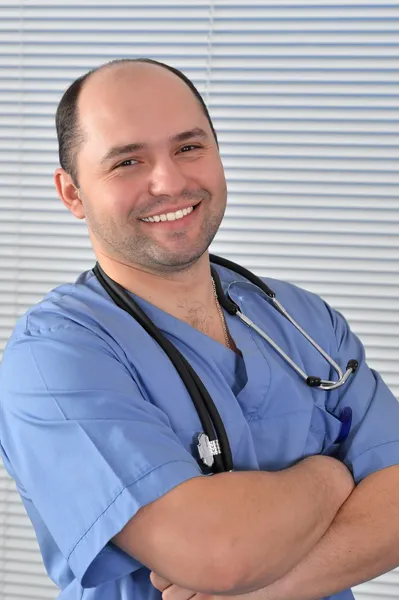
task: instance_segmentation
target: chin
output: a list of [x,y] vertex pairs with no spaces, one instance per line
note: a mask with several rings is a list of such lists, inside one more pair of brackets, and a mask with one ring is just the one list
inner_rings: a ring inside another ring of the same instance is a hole
[[208,248],[209,244],[204,247],[193,249],[186,248],[179,251],[172,252],[174,251],[160,253],[156,256],[154,256],[149,260],[147,259],[149,267],[154,270],[161,271],[180,271],[191,267],[195,263],[204,255]]

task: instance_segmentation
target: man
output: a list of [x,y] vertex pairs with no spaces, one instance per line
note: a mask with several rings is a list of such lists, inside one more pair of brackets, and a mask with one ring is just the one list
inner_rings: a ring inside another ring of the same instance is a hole
[[[95,255],[104,272],[126,290],[197,371],[218,408],[230,441],[235,471],[210,476],[200,466],[194,441],[202,427],[184,385],[165,354],[137,322],[114,303],[91,271],[81,275],[75,285],[60,286],[20,320],[3,356],[0,389],[0,434],[4,464],[15,481],[36,531],[46,568],[62,591],[59,598],[100,600],[162,598],[169,600],[240,595],[247,599],[347,600],[353,597],[348,588],[399,565],[399,406],[379,376],[366,367],[363,348],[342,317],[314,295],[282,282],[271,282],[278,297],[311,336],[341,364],[354,357],[360,367],[342,389],[327,392],[309,387],[266,342],[220,308],[214,292],[207,249],[219,226],[226,206],[226,184],[214,129],[199,94],[183,75],[164,65],[143,60],[110,63],[74,83],[65,93],[57,112],[61,167],[54,173],[57,190],[66,207],[78,218],[86,220]],[[246,279],[218,266],[224,290],[230,283],[235,302],[307,372],[330,378],[330,366]],[[354,422],[340,445],[343,408],[351,407]]]

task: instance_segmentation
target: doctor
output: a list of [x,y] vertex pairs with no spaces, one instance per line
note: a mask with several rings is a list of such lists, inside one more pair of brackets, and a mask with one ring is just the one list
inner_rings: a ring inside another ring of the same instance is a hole
[[[57,118],[61,167],[55,173],[56,188],[64,204],[79,220],[85,218],[96,257],[104,272],[127,291],[195,369],[217,406],[229,438],[235,471],[209,476],[197,457],[195,439],[201,431],[200,421],[184,385],[166,355],[131,316],[116,306],[91,270],[81,275],[76,283],[58,287],[20,319],[5,351],[0,378],[0,438],[3,461],[15,482],[34,526],[48,573],[61,589],[61,600],[149,600],[203,599],[219,595],[268,600],[353,599],[350,587],[399,566],[399,405],[380,377],[366,366],[362,344],[351,332],[344,318],[316,296],[281,281],[267,282],[301,326],[341,365],[353,358],[360,362],[357,371],[342,388],[328,392],[309,387],[263,339],[221,308],[215,296],[207,249],[220,225],[226,205],[226,184],[215,133],[206,108],[190,82],[164,65],[143,61],[123,61],[107,65],[71,84],[58,107]],[[330,366],[251,284],[228,269],[216,267],[224,289],[232,282],[232,299],[308,373],[330,378]],[[352,410],[352,423],[341,444],[343,408]]]

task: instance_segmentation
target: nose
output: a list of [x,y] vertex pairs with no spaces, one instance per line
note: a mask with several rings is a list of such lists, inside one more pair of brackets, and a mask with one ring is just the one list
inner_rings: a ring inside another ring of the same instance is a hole
[[171,157],[166,157],[158,161],[154,166],[151,172],[149,186],[149,192],[154,196],[166,196],[175,197],[181,195],[184,189],[186,188],[187,180],[180,167]]

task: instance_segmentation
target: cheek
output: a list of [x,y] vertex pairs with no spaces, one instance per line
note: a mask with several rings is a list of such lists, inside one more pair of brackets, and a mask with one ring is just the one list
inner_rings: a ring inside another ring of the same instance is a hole
[[226,200],[227,192],[227,186],[223,166],[220,164],[219,168],[213,172],[211,182],[213,188],[217,194]]
[[227,189],[223,165],[218,157],[207,161],[204,161],[200,168],[201,186],[210,191],[213,195],[224,196],[226,195]]
[[101,180],[97,186],[97,193],[95,196],[96,200],[103,210],[111,214],[122,215],[134,210],[139,203],[140,193],[138,189],[137,183],[125,176],[112,176],[105,180]]

